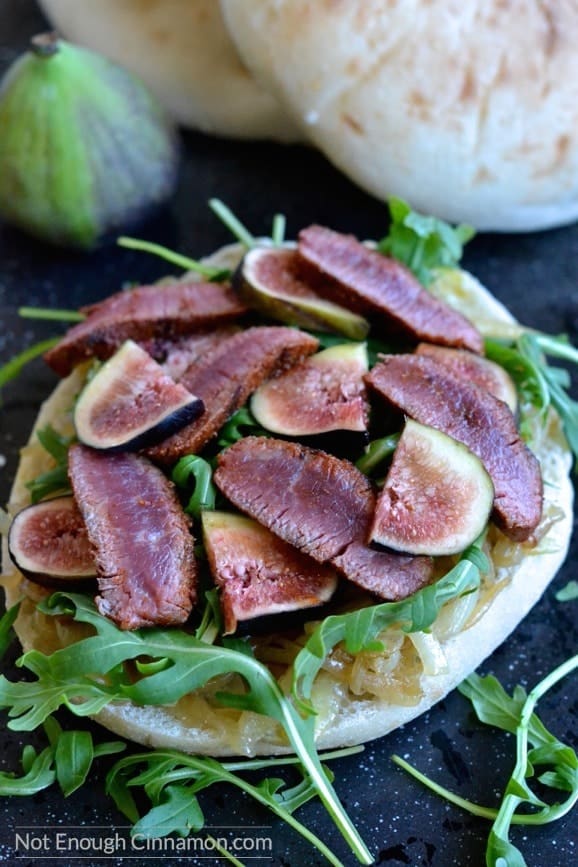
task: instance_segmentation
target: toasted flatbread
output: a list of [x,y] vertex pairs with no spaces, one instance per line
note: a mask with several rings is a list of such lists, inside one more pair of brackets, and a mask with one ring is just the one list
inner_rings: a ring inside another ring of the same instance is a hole
[[[356,744],[380,737],[426,711],[458,684],[504,642],[544,592],[566,556],[572,528],[573,489],[569,476],[572,459],[557,416],[551,411],[546,427],[538,432],[531,445],[541,464],[545,493],[543,516],[535,534],[537,544],[512,542],[493,527],[488,534],[487,551],[493,564],[491,574],[484,578],[480,591],[446,605],[429,634],[408,635],[395,628],[382,637],[386,650],[380,653],[362,653],[353,659],[339,646],[332,655],[331,664],[325,665],[314,684],[313,702],[318,712],[316,727],[318,747],[325,748]],[[113,732],[149,746],[173,748],[212,756],[272,754],[289,751],[282,733],[275,723],[259,714],[222,707],[213,696],[218,688],[213,681],[210,686],[186,696],[170,707],[139,707],[127,701],[108,705],[95,718]],[[36,600],[46,592],[24,580],[9,558],[4,539],[3,568],[7,606],[26,594],[15,627],[23,647],[50,652],[83,636],[80,625],[36,611]],[[81,366],[62,382],[42,406],[28,444],[24,446],[8,509],[13,515],[30,502],[26,482],[51,466],[51,458],[39,444],[35,431],[49,424],[62,433],[72,432],[71,406],[84,381],[85,369]],[[467,272],[450,269],[440,274],[432,290],[471,316],[485,335],[515,334],[519,327],[505,308]],[[282,685],[288,688],[291,681],[291,659],[302,645],[305,634],[298,640],[284,641],[278,635],[259,638],[257,654],[266,661],[269,647],[275,649],[276,660],[283,652],[288,660],[284,674],[276,662]],[[239,261],[241,249],[233,244],[205,261],[226,268]]]

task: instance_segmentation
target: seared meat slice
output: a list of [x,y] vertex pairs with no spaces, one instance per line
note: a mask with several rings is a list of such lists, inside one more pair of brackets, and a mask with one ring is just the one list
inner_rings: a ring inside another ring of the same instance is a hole
[[507,404],[514,413],[517,407],[517,396],[515,384],[504,368],[489,359],[472,353],[466,350],[448,348],[426,343],[420,343],[415,350],[417,354],[426,355],[441,363],[446,364],[454,375],[462,377],[482,387]]
[[495,488],[494,519],[506,535],[519,542],[529,539],[540,520],[542,509],[542,480],[538,461],[521,439],[513,416],[507,405],[476,384],[453,374],[447,366],[425,355],[393,355],[384,357],[365,378],[368,385],[384,397],[392,404],[417,421],[438,429],[464,444],[481,459],[491,478]]
[[230,287],[222,284],[176,281],[168,284],[145,286],[118,293],[94,305],[83,309],[88,318],[71,328],[59,343],[45,354],[45,360],[59,375],[66,376],[76,364],[90,357],[107,358],[128,338],[138,341],[154,338],[170,338],[190,333],[233,320],[246,312],[246,308]]
[[366,539],[375,504],[375,497],[369,480],[349,462],[299,444],[270,438],[247,437],[220,453],[214,480],[221,491],[233,504],[282,538],[319,562],[326,562],[342,553],[351,542]]
[[165,464],[172,463],[183,455],[198,453],[211,438],[216,434],[232,413],[241,407],[253,391],[265,380],[277,372],[286,369],[317,350],[318,340],[303,332],[289,327],[254,327],[241,332],[221,342],[205,356],[199,359],[182,375],[180,382],[192,393],[200,397],[205,406],[205,411],[197,420],[146,452],[152,460]]
[[398,553],[370,548],[361,542],[352,542],[340,556],[332,558],[331,562],[347,579],[368,591],[386,600],[398,600],[408,597],[431,582],[433,574],[433,561],[430,557],[403,555]]
[[100,613],[112,619],[123,629],[135,629],[143,626],[179,624],[186,621],[196,599],[196,567],[193,548],[194,541],[189,529],[189,524],[171,484],[157,467],[141,456],[125,453],[111,455],[76,444],[69,450],[69,476],[75,497],[85,522],[90,541],[95,551],[100,596],[95,600]]
[[224,340],[236,333],[238,329],[234,325],[203,333],[178,336],[172,339],[162,338],[153,338],[142,341],[138,341],[140,346],[160,364],[165,372],[174,380],[178,382],[186,370],[195,362],[203,357]]
[[203,515],[203,532],[208,561],[216,584],[220,587],[220,599],[226,633],[234,633],[238,622],[266,615],[311,608],[329,600],[337,586],[337,576],[333,570],[316,562],[282,540],[258,523],[244,516],[218,511],[205,511]]
[[319,280],[314,283],[316,291],[354,311],[367,315],[375,321],[379,320],[386,331],[395,336],[467,349],[479,353],[483,353],[483,340],[475,326],[458,312],[429,293],[406,267],[397,261],[368,248],[351,235],[345,235],[314,224],[300,232],[298,247],[300,255],[320,272],[330,278],[327,282]]

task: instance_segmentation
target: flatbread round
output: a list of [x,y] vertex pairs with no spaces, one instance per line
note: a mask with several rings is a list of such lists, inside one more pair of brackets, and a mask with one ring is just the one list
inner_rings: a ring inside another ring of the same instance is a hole
[[[565,558],[572,529],[573,488],[569,476],[571,457],[557,416],[552,412],[547,426],[532,445],[541,463],[545,495],[543,518],[536,531],[537,545],[513,543],[492,527],[489,534],[487,551],[493,563],[493,573],[484,580],[480,593],[446,604],[431,633],[408,636],[394,628],[382,636],[386,650],[378,654],[360,653],[354,660],[338,647],[316,680],[312,699],[319,713],[316,722],[319,748],[356,744],[379,737],[426,711],[456,686],[505,640],[541,596]],[[287,753],[288,747],[276,723],[258,714],[221,707],[213,696],[218,687],[213,685],[182,698],[172,707],[138,707],[128,702],[109,704],[95,719],[116,733],[142,744],[216,756]],[[37,441],[34,431],[50,423],[58,432],[72,432],[70,409],[84,379],[85,368],[81,366],[61,382],[42,407],[28,445],[23,450],[8,509],[13,515],[30,502],[25,483],[50,467],[50,458]],[[21,595],[23,586],[30,597],[25,599],[15,626],[24,649],[36,648],[47,653],[82,636],[81,626],[57,617],[47,617],[36,610],[35,601],[47,592],[23,580],[10,560],[4,538],[3,568],[7,605],[13,604]],[[433,290],[471,314],[485,335],[515,333],[519,328],[506,309],[470,275],[460,270],[441,271]],[[204,261],[219,267],[229,267],[239,260],[242,248],[233,244]],[[260,638],[258,652],[265,659],[269,644],[279,653],[279,636]],[[298,650],[297,644],[282,645],[289,658]],[[289,688],[291,671],[289,664],[280,682]]]
[[578,216],[578,56],[574,48],[578,31],[578,7],[573,0],[519,0],[478,2],[458,0],[369,0],[357,3],[340,0],[263,0],[254,4],[240,0],[220,0],[230,35],[257,80],[286,107],[307,137],[353,180],[380,199],[395,194],[410,202],[413,208],[454,222],[465,221],[482,230],[528,231],[573,222]]
[[255,80],[240,59],[224,25],[217,0],[99,0],[95,2],[79,2],[75,0],[40,0],[40,4],[53,24],[65,37],[105,55],[139,76],[157,96],[178,123],[210,133],[239,138],[261,138],[293,142],[299,138],[297,128],[273,98]]

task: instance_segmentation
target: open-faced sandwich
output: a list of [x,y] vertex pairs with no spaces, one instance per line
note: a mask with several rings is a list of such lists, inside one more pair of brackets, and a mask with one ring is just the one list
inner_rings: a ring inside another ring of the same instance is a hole
[[[390,238],[376,246],[316,225],[301,230],[296,243],[245,238],[203,261],[198,274],[123,291],[82,310],[80,319],[44,357],[63,380],[43,406],[21,461],[8,508],[12,521],[4,540],[3,582],[9,607],[22,600],[15,626],[38,680],[55,687],[42,709],[47,714],[62,703],[137,742],[215,756],[268,754],[356,744],[381,736],[431,707],[501,644],[539,598],[565,557],[572,526],[571,455],[556,402],[556,378],[542,353],[565,355],[562,342],[525,330],[473,277],[450,262],[429,271],[415,251],[408,255],[407,211],[396,202]],[[32,695],[16,697],[17,686],[4,681],[0,703],[11,706],[17,729],[39,719]],[[423,284],[395,255],[419,265]],[[449,238],[460,249],[460,233]]]

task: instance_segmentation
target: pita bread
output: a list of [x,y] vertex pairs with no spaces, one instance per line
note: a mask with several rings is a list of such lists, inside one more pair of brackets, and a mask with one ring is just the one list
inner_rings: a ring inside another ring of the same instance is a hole
[[381,199],[393,194],[410,202],[415,209],[455,222],[464,221],[484,230],[528,231],[574,222],[578,216],[578,56],[574,48],[578,31],[578,5],[575,0],[491,0],[482,3],[457,0],[371,0],[360,2],[292,0],[220,0],[230,35],[257,80],[284,105],[309,140],[316,144],[335,165],[366,190]]
[[[382,654],[362,654],[351,660],[339,647],[333,654],[332,665],[322,670],[315,684],[313,699],[318,712],[317,736],[320,749],[354,744],[380,737],[429,709],[502,644],[544,592],[566,556],[573,521],[572,508],[573,489],[569,476],[571,458],[556,415],[552,414],[547,427],[536,440],[535,450],[540,461],[545,483],[544,515],[536,532],[537,546],[513,543],[492,527],[487,548],[493,562],[493,573],[484,581],[481,591],[445,606],[431,633],[409,637],[394,628],[382,637],[388,650]],[[214,756],[273,754],[288,752],[282,734],[270,720],[253,713],[224,708],[214,700],[215,685],[186,696],[172,707],[137,707],[128,702],[110,704],[95,718],[115,733],[148,746],[165,747]],[[23,580],[9,559],[4,538],[3,567],[7,606],[19,599],[23,586],[30,596],[24,602],[15,626],[23,647],[49,652],[81,637],[80,626],[38,613],[34,601],[47,592]],[[465,314],[485,313],[476,320],[485,333],[515,333],[519,328],[505,308],[467,272],[452,270],[441,273],[433,288],[451,303],[458,303]],[[61,382],[41,408],[34,430],[50,424],[63,433],[72,432],[70,408],[83,382],[86,368],[81,366]],[[8,508],[13,515],[29,502],[25,483],[50,466],[50,459],[33,434],[22,453]],[[233,244],[204,261],[216,266],[229,267],[240,260],[241,248]],[[280,647],[277,636],[261,639],[260,652],[265,655],[269,644]],[[290,666],[280,678],[283,685],[290,685]]]
[[40,4],[55,27],[67,38],[105,55],[139,76],[157,96],[177,122],[209,133],[240,138],[267,138],[283,141],[295,141],[298,137],[297,129],[271,96],[258,85],[240,59],[224,25],[217,0],[99,0],[95,2],[79,2],[75,0],[41,0]]

